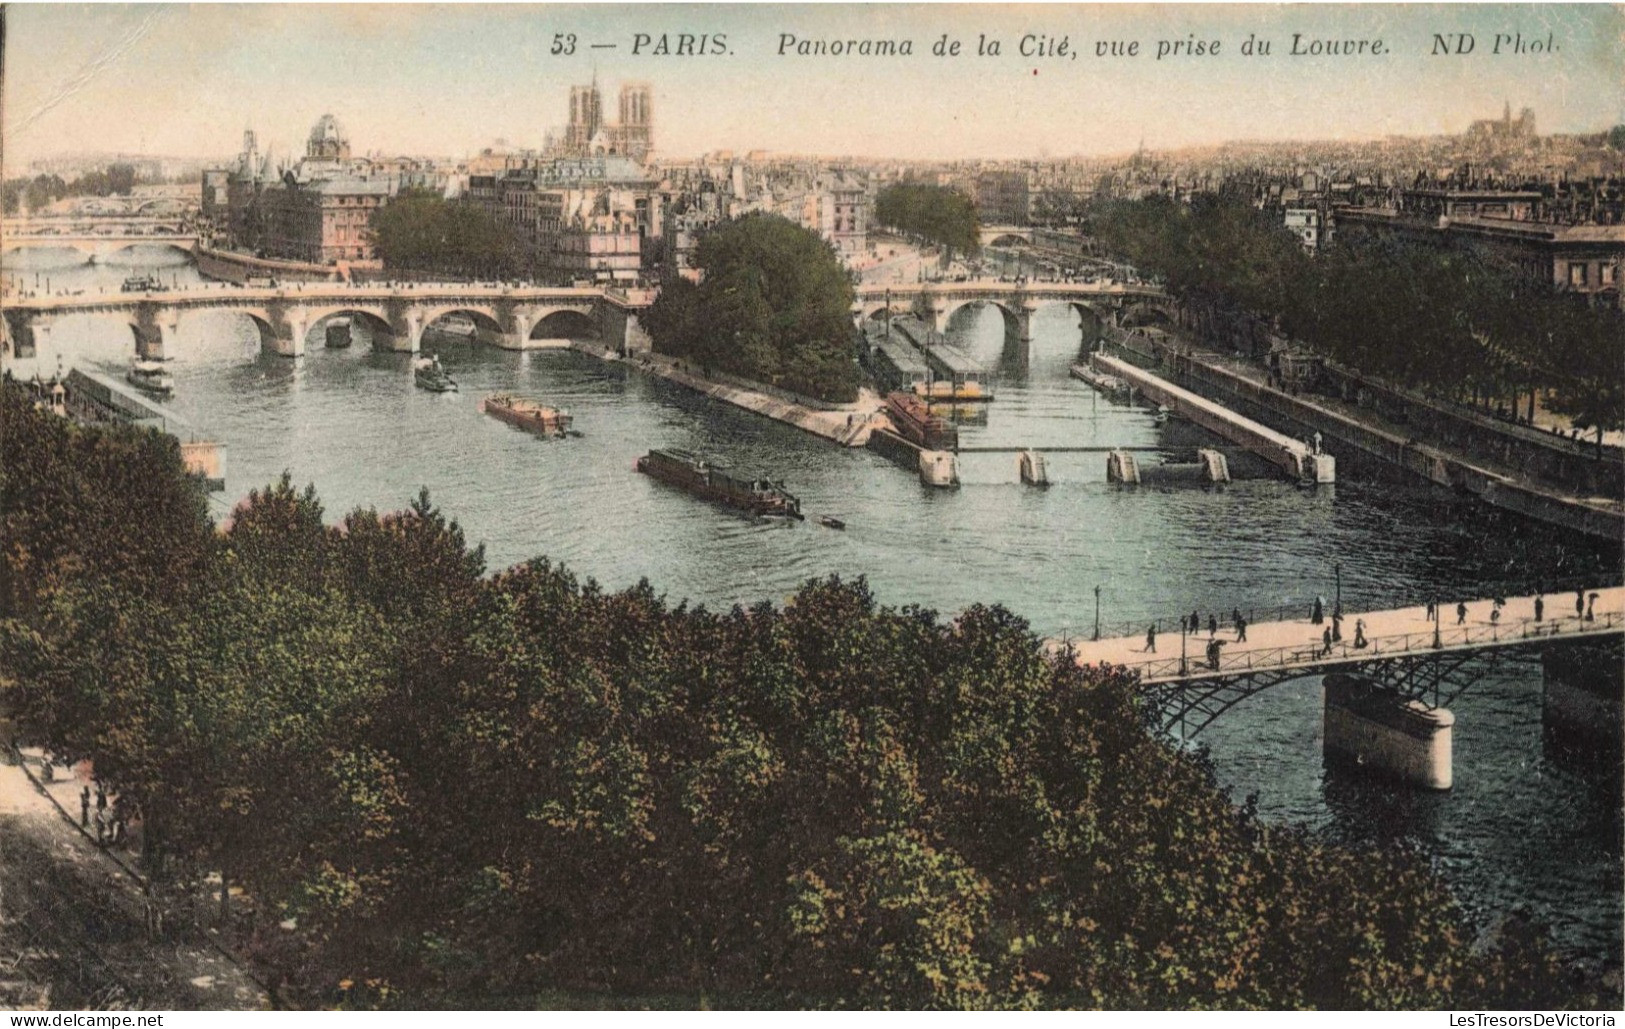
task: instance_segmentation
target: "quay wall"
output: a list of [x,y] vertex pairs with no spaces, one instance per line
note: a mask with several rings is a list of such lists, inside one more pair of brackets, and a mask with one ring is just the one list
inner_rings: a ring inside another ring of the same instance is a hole
[[273,277],[279,280],[311,282],[340,282],[340,274],[336,267],[300,262],[260,258],[250,255],[218,250],[200,246],[193,251],[200,274],[216,280],[245,284],[251,278]]
[[1128,347],[1144,361],[1157,361],[1188,383],[1219,395],[1228,405],[1288,424],[1293,432],[1318,433],[1435,484],[1476,496],[1494,506],[1561,527],[1618,543],[1625,538],[1625,511],[1594,506],[1542,487],[1520,483],[1409,437],[1386,431],[1230,371],[1182,351],[1173,341],[1115,336],[1112,342]]
[[854,405],[851,409],[820,410],[760,391],[761,387],[740,385],[742,379],[724,382],[706,378],[678,367],[676,362],[660,355],[640,353],[626,359],[613,349],[592,341],[572,341],[572,348],[607,361],[616,361],[703,394],[715,400],[770,418],[846,447],[864,447],[868,442],[875,411],[866,405]]

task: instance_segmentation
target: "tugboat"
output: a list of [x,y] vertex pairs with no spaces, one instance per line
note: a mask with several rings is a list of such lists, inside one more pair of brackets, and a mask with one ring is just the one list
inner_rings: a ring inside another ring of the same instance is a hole
[[174,380],[172,375],[167,371],[163,362],[147,360],[136,360],[126,374],[126,379],[129,383],[142,391],[161,396],[170,396],[174,389]]
[[565,411],[541,405],[531,400],[507,393],[493,393],[484,398],[479,405],[483,412],[517,427],[549,437],[570,435],[571,415]]
[[958,450],[958,431],[949,421],[931,413],[926,401],[913,393],[897,391],[886,396],[887,412],[898,433],[906,439],[927,450]]
[[458,390],[457,384],[442,368],[436,355],[424,358],[418,358],[414,363],[414,374],[416,386],[436,393],[453,392]]
[[802,521],[799,499],[785,489],[781,483],[761,477],[738,476],[689,452],[675,449],[656,449],[637,459],[635,466],[637,471],[702,497],[761,516],[791,518]]

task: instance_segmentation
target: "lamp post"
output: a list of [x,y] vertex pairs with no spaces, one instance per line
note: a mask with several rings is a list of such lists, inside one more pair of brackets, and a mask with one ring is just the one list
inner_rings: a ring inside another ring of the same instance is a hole
[[1099,641],[1100,637],[1100,599],[1101,587],[1097,584],[1094,588],[1095,602],[1095,620],[1093,637],[1094,641]]
[[1334,563],[1335,588],[1334,617],[1341,617],[1341,592],[1340,561]]

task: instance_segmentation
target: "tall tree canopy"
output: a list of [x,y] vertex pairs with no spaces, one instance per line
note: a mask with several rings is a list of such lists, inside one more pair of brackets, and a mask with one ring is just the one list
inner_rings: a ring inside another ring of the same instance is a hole
[[513,229],[470,200],[446,200],[430,190],[405,190],[373,214],[371,227],[376,253],[389,269],[439,272],[479,278],[503,278],[518,274],[524,263],[521,248]]
[[850,279],[832,247],[817,235],[776,215],[752,214],[721,224],[701,237],[694,258],[704,277],[697,287],[682,279],[666,286],[645,319],[658,351],[828,401],[845,402],[855,399],[858,381],[850,309],[855,297]]
[[979,247],[979,225],[975,204],[963,193],[950,187],[904,182],[885,187],[876,195],[875,220],[882,225],[965,254],[974,253]]
[[[517,997],[583,1003],[715,1000],[733,1006],[1535,1008],[1597,1004],[1560,967],[1536,930],[1515,922],[1487,949],[1422,855],[1400,847],[1352,850],[1233,805],[1204,760],[1150,733],[1137,684],[1119,668],[1083,668],[1044,649],[1025,623],[1004,609],[975,606],[955,618],[879,605],[863,582],[810,581],[784,605],[716,612],[669,604],[646,583],[612,594],[539,558],[487,578],[482,554],[422,496],[400,514],[358,511],[329,526],[314,492],[283,481],[250,495],[216,539],[200,507],[163,507],[176,530],[156,543],[196,587],[165,590],[157,550],[121,567],[102,551],[152,533],[154,517],[124,518],[118,491],[144,479],[156,497],[193,489],[171,453],[121,431],[75,430],[84,445],[16,448],[5,466],[6,558],[55,569],[29,604],[0,610],[0,698],[24,732],[61,753],[94,758],[97,774],[138,811],[154,881],[181,885],[209,871],[246,891],[252,943],[300,1006],[481,1006]],[[58,422],[5,389],[6,440],[46,440]],[[75,477],[87,454],[129,444],[129,481]],[[84,530],[60,539],[38,511]]]

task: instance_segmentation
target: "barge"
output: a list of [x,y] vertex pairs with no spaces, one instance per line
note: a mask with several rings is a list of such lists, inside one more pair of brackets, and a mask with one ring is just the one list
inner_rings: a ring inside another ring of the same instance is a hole
[[532,400],[507,393],[494,393],[485,397],[480,403],[480,410],[500,420],[525,430],[546,436],[569,436],[572,417],[568,412],[539,404]]
[[926,401],[912,392],[897,391],[886,395],[886,410],[899,435],[920,447],[929,450],[958,450],[958,430],[947,420],[933,413]]
[[637,471],[701,497],[761,516],[802,519],[799,499],[785,489],[780,482],[761,477],[740,476],[686,451],[674,449],[656,449],[637,459],[635,466]]

